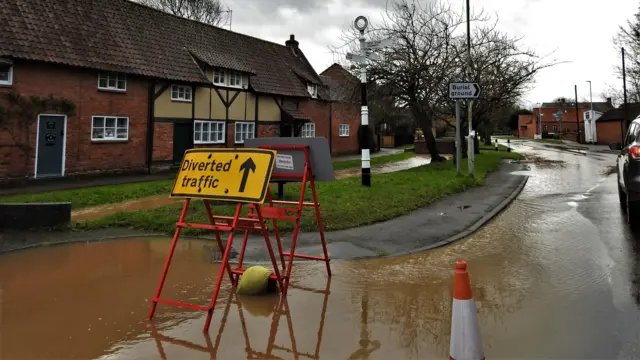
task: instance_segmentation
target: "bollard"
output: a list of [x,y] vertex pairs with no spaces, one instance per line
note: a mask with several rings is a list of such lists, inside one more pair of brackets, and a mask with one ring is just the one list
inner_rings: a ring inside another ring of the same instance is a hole
[[499,151],[498,144],[498,139],[496,139],[495,142],[495,150],[498,151]]
[[508,139],[507,142],[507,152],[511,152],[510,145],[510,139]]

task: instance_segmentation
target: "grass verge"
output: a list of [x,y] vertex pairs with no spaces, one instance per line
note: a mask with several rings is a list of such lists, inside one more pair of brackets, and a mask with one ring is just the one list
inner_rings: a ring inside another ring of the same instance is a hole
[[[516,153],[486,151],[476,156],[476,177],[456,176],[456,170],[452,161],[427,165],[404,171],[375,175],[371,188],[361,186],[359,177],[346,178],[327,183],[318,183],[317,187],[325,229],[336,230],[356,227],[395,218],[429,204],[447,196],[482,184],[486,174],[497,169],[504,158],[519,159],[520,155]],[[174,204],[149,210],[118,213],[98,220],[72,224],[75,229],[96,229],[116,227],[122,227],[156,232],[171,233],[175,230],[175,226],[182,204]],[[190,207],[188,221],[207,223],[206,212],[201,201],[194,201]],[[316,231],[317,225],[313,211],[305,210],[302,220],[302,229],[308,231]],[[214,212],[219,215],[232,215],[235,206],[221,204],[214,207]],[[285,188],[285,197],[292,200],[296,199],[300,185],[292,185]],[[294,224],[290,222],[283,222],[278,226],[283,230],[291,230]],[[199,234],[204,232],[196,229],[186,229],[189,234]],[[466,173],[467,161],[461,163],[463,173]]]
[[[0,197],[0,202],[10,203],[11,202],[25,202],[29,203],[38,202],[71,202],[74,210],[95,206],[118,203],[156,195],[169,194],[173,180],[160,180],[154,181],[137,183],[113,185],[38,193],[20,194]],[[372,167],[394,162],[405,160],[415,156],[413,153],[402,153],[371,158],[371,165]],[[360,168],[361,164],[361,160],[343,160],[334,162],[334,170],[343,170],[351,168]]]

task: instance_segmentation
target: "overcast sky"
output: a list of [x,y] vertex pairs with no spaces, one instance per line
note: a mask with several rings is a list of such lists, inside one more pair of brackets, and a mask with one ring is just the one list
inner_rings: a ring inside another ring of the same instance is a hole
[[[589,84],[585,81],[592,80],[593,101],[601,101],[601,94],[607,84],[616,85],[622,83],[613,76],[613,66],[620,63],[620,54],[613,46],[611,41],[618,27],[638,11],[639,0],[471,0],[472,12],[481,8],[499,16],[501,29],[517,36],[525,36],[522,42],[542,55],[554,52],[551,57],[568,62],[542,71],[536,78],[534,88],[526,95],[526,100],[534,103],[548,101],[560,96],[574,97],[574,84],[578,85],[578,97],[589,99]],[[318,73],[337,60],[328,48],[343,45],[339,37],[342,31],[347,29],[357,15],[365,15],[373,21],[380,18],[387,0],[225,0],[226,4],[233,10],[232,30],[283,44],[291,34],[295,34],[301,48]],[[463,9],[463,0],[449,0],[456,8]]]

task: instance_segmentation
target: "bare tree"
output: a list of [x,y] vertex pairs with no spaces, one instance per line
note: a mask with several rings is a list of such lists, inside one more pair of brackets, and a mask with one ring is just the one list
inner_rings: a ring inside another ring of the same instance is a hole
[[[480,98],[472,103],[473,108],[473,128],[483,128],[485,135],[485,143],[490,143],[490,134],[494,127],[499,124],[499,119],[505,122],[504,117],[497,114],[509,113],[513,107],[531,86],[537,73],[548,67],[558,64],[555,60],[548,61],[534,51],[523,47],[521,37],[514,37],[497,29],[498,20],[486,17],[474,24],[471,36],[471,67],[470,74],[465,75],[467,56],[463,51],[467,46],[466,39],[459,37],[455,39],[456,46],[461,50],[456,53],[460,54],[456,60],[457,77],[479,83],[481,87],[481,93]],[[453,108],[450,101],[444,109],[445,113],[453,113]],[[462,126],[468,127],[467,120],[467,113]]]
[[[617,34],[614,38],[614,44],[617,52],[620,52],[620,48],[624,47],[626,52],[625,61],[627,84],[627,96],[629,102],[640,102],[640,9],[639,12],[634,14],[633,18],[627,21],[624,25],[620,26]],[[622,68],[621,63],[615,67],[615,72],[619,79],[622,80]],[[619,84],[620,92],[622,92],[622,83]]]
[[225,7],[221,0],[141,0],[142,3],[149,6],[171,14],[212,25],[221,27],[229,24],[230,18],[230,10]]
[[[430,130],[435,121],[452,119],[454,112],[454,104],[448,97],[448,82],[455,80],[469,80],[479,82],[482,88],[481,99],[473,102],[473,113],[474,127],[484,123],[486,129],[490,132],[491,116],[497,109],[510,106],[522,96],[538,72],[554,63],[543,63],[543,59],[534,52],[523,48],[520,44],[521,39],[512,37],[495,29],[497,22],[482,12],[471,16],[473,25],[471,55],[472,66],[469,74],[466,52],[467,48],[465,32],[457,31],[465,21],[462,11],[457,11],[445,2],[434,1],[424,5],[412,0],[393,0],[380,26],[373,26],[368,36],[374,40],[382,38],[395,38],[398,44],[389,49],[380,50],[370,62],[368,70],[371,77],[397,103],[406,108],[424,132],[427,147],[434,161],[442,160]],[[353,40],[358,34],[352,29],[344,35],[346,40]]]

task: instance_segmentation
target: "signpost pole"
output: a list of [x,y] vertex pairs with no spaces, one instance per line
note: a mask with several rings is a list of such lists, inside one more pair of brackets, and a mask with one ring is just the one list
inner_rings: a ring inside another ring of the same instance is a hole
[[360,15],[354,22],[355,27],[359,30],[360,34],[359,42],[360,44],[360,70],[361,92],[361,122],[363,138],[362,139],[363,141],[361,153],[361,177],[363,186],[371,187],[370,151],[371,145],[369,141],[370,139],[368,119],[367,91],[366,68],[367,61],[366,52],[365,30],[368,24],[366,17]]
[[456,117],[456,139],[455,143],[456,147],[456,163],[457,175],[461,175],[461,135],[460,122],[461,124],[460,115],[460,101],[456,99],[455,103],[456,103],[455,109]]
[[[461,147],[462,138],[461,133],[460,104],[460,99],[467,99],[471,100],[479,98],[480,88],[479,83],[465,82],[449,82],[449,98],[456,101],[456,154],[457,174],[460,175]],[[469,145],[468,147],[469,151],[468,156],[469,160],[468,165],[468,171],[470,176],[474,176],[474,143],[471,136],[472,127],[471,122],[471,102],[469,108],[468,120],[469,126]]]

